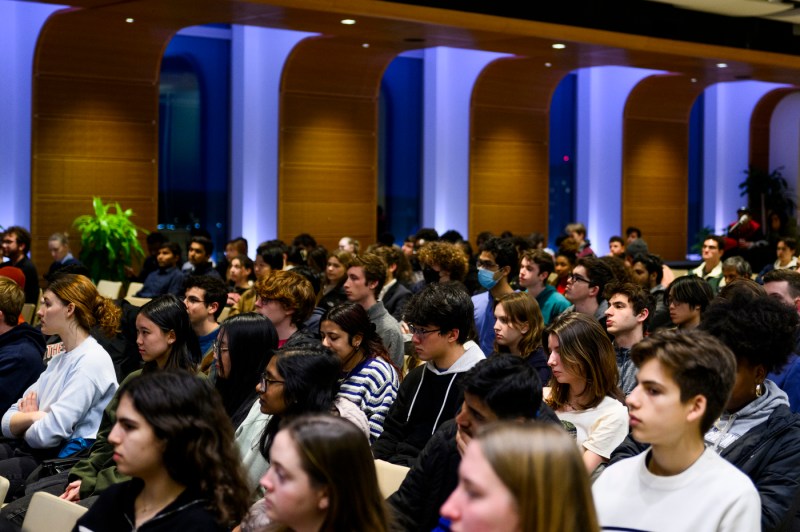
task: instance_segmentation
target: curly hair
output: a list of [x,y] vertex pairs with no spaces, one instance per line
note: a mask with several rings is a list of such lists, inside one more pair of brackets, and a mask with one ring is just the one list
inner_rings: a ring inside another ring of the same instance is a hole
[[[514,292],[500,297],[495,303],[495,308],[500,304],[506,314],[509,324],[521,332],[523,326],[528,326],[528,331],[522,334],[518,347],[524,359],[542,346],[542,334],[545,327],[543,317],[537,301],[530,295],[524,292]],[[508,346],[499,346],[495,340],[494,350],[499,353],[509,351]]]
[[419,250],[417,255],[421,266],[429,266],[438,265],[441,269],[450,273],[450,280],[463,282],[466,277],[469,267],[468,258],[462,249],[455,244],[438,241],[425,243]]
[[290,319],[293,324],[299,326],[307,320],[311,315],[315,306],[316,296],[311,282],[301,275],[292,271],[276,270],[255,283],[255,290],[258,296],[263,299],[275,300],[282,304],[287,310],[295,310]]
[[[577,312],[570,312],[559,315],[546,331],[546,335],[555,337],[558,341],[558,352],[565,367],[570,373],[586,379],[586,386],[580,397],[582,408],[594,408],[607,396],[623,401],[623,396],[618,386],[618,371],[615,352],[610,340],[601,326],[593,317]],[[551,390],[546,402],[556,411],[569,402],[569,385],[560,383],[553,377],[550,382]]]
[[233,429],[227,417],[220,397],[207,380],[198,378],[184,371],[171,369],[145,374],[128,382],[119,393],[121,398],[128,397],[136,410],[151,426],[155,435],[166,444],[163,456],[164,467],[171,478],[182,485],[197,489],[207,501],[207,510],[213,514],[221,525],[228,526],[238,523],[248,510],[249,490],[234,439]]
[[393,275],[400,283],[407,284],[412,281],[413,273],[410,263],[398,246],[381,246],[375,249],[373,253],[383,258],[388,266],[396,265],[396,269]]
[[768,373],[779,369],[786,364],[794,346],[794,334],[798,325],[798,314],[793,308],[774,298],[759,296],[747,291],[738,291],[723,299],[717,298],[709,305],[704,314],[698,329],[706,331],[720,340],[731,349],[738,360],[745,360],[752,366],[763,365]]
[[121,315],[121,310],[109,299],[99,295],[95,286],[88,278],[82,275],[70,274],[62,274],[54,278],[46,290],[58,297],[65,306],[71,304],[75,307],[74,318],[79,326],[86,331],[98,324],[105,334],[111,337],[115,336],[119,330]]

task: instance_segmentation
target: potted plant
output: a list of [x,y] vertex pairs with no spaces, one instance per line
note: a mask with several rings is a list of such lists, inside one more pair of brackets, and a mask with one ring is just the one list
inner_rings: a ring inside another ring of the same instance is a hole
[[751,165],[744,173],[748,177],[738,186],[741,190],[740,196],[747,196],[748,204],[756,219],[761,223],[762,227],[766,227],[766,217],[769,212],[775,212],[787,216],[792,216],[795,208],[794,192],[789,186],[788,182],[782,174],[782,167],[769,172]]
[[81,245],[80,260],[89,269],[91,277],[96,284],[99,280],[125,281],[125,266],[129,266],[134,258],[142,258],[144,253],[137,238],[139,231],[147,232],[136,226],[131,220],[133,213],[131,209],[122,210],[119,203],[104,205],[100,197],[93,197],[94,215],[81,215],[74,220],[73,225],[81,234]]

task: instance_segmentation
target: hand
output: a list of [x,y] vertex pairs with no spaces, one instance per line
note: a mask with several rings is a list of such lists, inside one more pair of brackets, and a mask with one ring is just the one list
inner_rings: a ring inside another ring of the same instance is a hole
[[80,492],[81,480],[76,480],[69,484],[66,489],[64,493],[60,495],[60,498],[72,502],[78,502],[80,499]]
[[232,306],[237,305],[241,297],[241,295],[235,292],[229,292],[227,296],[227,306]]
[[404,321],[400,321],[399,325],[400,325],[401,330],[402,334],[411,334],[410,330],[407,323]]
[[456,439],[457,449],[460,455],[463,456],[466,450],[466,448],[470,442],[472,438],[461,430],[459,429],[457,430]]
[[19,411],[23,413],[30,413],[39,411],[38,404],[38,398],[36,392],[33,391],[21,399],[18,405]]

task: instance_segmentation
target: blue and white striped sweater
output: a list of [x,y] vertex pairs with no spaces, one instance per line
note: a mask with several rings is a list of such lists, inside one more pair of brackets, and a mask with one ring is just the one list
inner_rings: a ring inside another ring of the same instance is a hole
[[353,370],[341,384],[338,396],[350,400],[362,410],[368,419],[370,432],[370,443],[374,442],[382,433],[384,420],[396,397],[399,386],[399,381],[396,371],[388,362],[381,358],[372,358],[364,362]]

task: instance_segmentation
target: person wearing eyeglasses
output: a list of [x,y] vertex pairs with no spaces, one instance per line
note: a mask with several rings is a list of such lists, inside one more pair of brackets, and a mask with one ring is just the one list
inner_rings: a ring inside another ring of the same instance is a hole
[[690,274],[697,276],[707,281],[711,287],[715,296],[726,283],[723,276],[722,261],[721,261],[725,248],[725,239],[717,235],[708,235],[703,242],[701,254],[703,261],[698,267],[690,271]]
[[575,311],[594,317],[605,329],[606,319],[605,313],[608,308],[608,303],[604,297],[605,286],[614,279],[613,273],[608,265],[599,259],[591,257],[585,257],[578,260],[577,264],[568,278],[567,286],[565,294],[566,299],[572,303],[572,307],[568,308],[565,312]]
[[214,381],[216,373],[214,362],[214,353],[213,344],[217,339],[219,328],[217,321],[227,301],[227,288],[224,282],[219,278],[207,275],[189,275],[184,282],[185,295],[184,302],[192,327],[198,339],[202,356],[199,367],[200,371],[208,375]]
[[383,431],[372,447],[375,458],[410,467],[424,446],[442,423],[454,417],[464,397],[459,384],[465,373],[486,356],[474,340],[474,307],[471,299],[457,283],[433,283],[413,296],[408,305],[405,316],[416,354],[424,364],[411,370],[401,384],[397,396],[384,421]]

